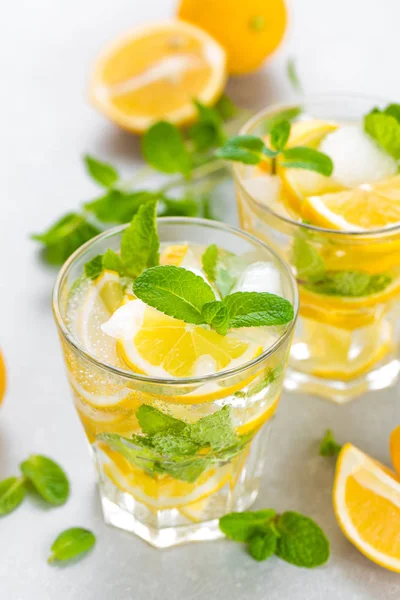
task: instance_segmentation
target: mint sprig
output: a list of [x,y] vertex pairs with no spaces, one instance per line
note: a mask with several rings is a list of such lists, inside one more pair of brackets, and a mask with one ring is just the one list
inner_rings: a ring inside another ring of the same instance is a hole
[[336,442],[332,430],[328,429],[325,434],[320,443],[319,452],[320,455],[326,457],[336,456],[341,452],[342,446]]
[[145,133],[142,139],[142,152],[145,159],[150,165],[158,170],[168,174],[180,173],[187,177],[192,169],[192,161],[191,156],[185,144],[182,133],[171,123],[164,121],[159,121],[150,127]]
[[127,460],[154,475],[159,474],[167,474],[182,481],[193,482],[207,469],[214,464],[219,464],[231,459],[239,454],[250,441],[249,435],[238,436],[235,431],[232,420],[231,407],[227,405],[214,413],[206,416],[191,424],[177,419],[153,407],[142,405],[136,413],[143,435],[133,435],[129,439],[118,434],[108,433],[98,435],[98,439],[107,443],[111,449],[121,453]]
[[50,563],[61,561],[67,561],[78,557],[82,558],[88,551],[92,549],[96,541],[95,535],[89,530],[78,527],[74,527],[66,530],[59,534],[51,546],[51,554],[47,561]]
[[88,172],[94,180],[102,186],[108,188],[112,187],[119,179],[119,175],[117,171],[111,164],[99,161],[98,159],[94,157],[89,155],[84,155],[84,161],[87,168]]
[[199,276],[183,268],[174,266],[157,266],[142,273],[133,283],[133,293],[142,301],[167,315],[188,323],[192,323],[198,325],[209,324],[222,335],[230,328],[287,324],[294,318],[293,307],[289,301],[273,294],[252,292],[237,292],[227,296],[220,301],[216,300],[212,288]]
[[227,537],[235,541],[248,543],[250,554],[259,562],[267,559],[274,554],[287,562],[300,567],[313,568],[325,564],[329,557],[329,541],[320,527],[310,518],[293,511],[284,512],[278,516],[272,508],[261,511],[250,511],[239,513],[233,513],[226,515],[220,519],[220,528]]
[[230,138],[226,142],[215,154],[219,157],[228,160],[241,162],[245,164],[257,165],[268,157],[271,161],[271,173],[275,174],[278,163],[287,168],[299,168],[314,171],[326,176],[331,176],[333,169],[333,163],[329,156],[312,148],[299,146],[287,148],[286,147],[290,137],[291,126],[289,120],[278,120],[270,130],[270,147],[266,145],[263,139],[255,136],[246,135]]
[[400,159],[400,104],[389,104],[384,110],[374,108],[371,112],[364,117],[364,129],[387,153],[397,160]]
[[32,455],[20,464],[20,468],[25,478],[29,481],[44,500],[49,503],[57,506],[65,503],[68,499],[70,490],[69,481],[63,469],[55,462],[46,456],[40,455]]
[[124,230],[121,241],[121,259],[125,273],[132,277],[138,276],[145,269],[159,264],[159,241],[156,222],[156,201],[145,203],[141,206],[128,227]]
[[238,257],[227,251],[223,250],[212,244],[205,251],[202,256],[202,267],[209,281],[215,285],[221,297],[226,296],[232,289],[243,267],[243,261]]

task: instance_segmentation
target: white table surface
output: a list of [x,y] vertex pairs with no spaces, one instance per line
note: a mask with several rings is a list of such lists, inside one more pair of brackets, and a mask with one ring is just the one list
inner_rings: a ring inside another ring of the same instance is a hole
[[[108,123],[87,104],[85,85],[93,59],[105,43],[134,24],[170,15],[175,5],[168,0],[24,0],[2,4],[0,47],[0,134],[1,210],[0,261],[2,278],[0,300],[0,346],[5,350],[10,386],[0,413],[0,478],[15,474],[19,462],[32,452],[49,454],[65,467],[72,481],[72,496],[65,507],[47,510],[30,499],[0,522],[0,598],[6,600],[158,600],[162,598],[204,600],[210,598],[236,600],[399,599],[400,577],[369,562],[343,537],[334,519],[331,502],[333,464],[317,455],[317,441],[326,427],[332,427],[341,441],[349,440],[382,461],[388,462],[388,435],[400,421],[398,397],[396,390],[373,393],[342,408],[312,397],[285,394],[277,413],[263,485],[256,506],[299,510],[313,517],[324,527],[331,541],[332,555],[328,565],[315,571],[300,570],[274,558],[260,565],[248,557],[240,545],[225,541],[197,544],[159,552],[136,538],[104,525],[84,436],[71,403],[50,305],[50,295],[56,272],[42,265],[28,234],[42,229],[64,212],[93,197],[97,191],[82,169],[81,156],[86,151],[116,162],[126,175],[134,171],[137,158],[137,140]],[[291,26],[284,45],[262,72],[229,82],[229,90],[236,100],[251,108],[292,96],[284,69],[288,55],[296,56],[298,70],[306,92],[355,91],[400,100],[400,80],[398,74],[400,0],[294,0],[291,4]],[[66,567],[49,567],[46,562],[51,542],[59,531],[74,524],[92,528],[99,538],[95,550],[82,562]]]

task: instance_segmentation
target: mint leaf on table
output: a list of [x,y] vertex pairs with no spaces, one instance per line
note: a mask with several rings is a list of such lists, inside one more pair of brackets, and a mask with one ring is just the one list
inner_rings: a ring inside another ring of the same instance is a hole
[[213,449],[219,449],[223,447],[228,447],[234,444],[238,441],[238,437],[235,432],[232,421],[231,412],[231,407],[228,405],[210,415],[203,417],[190,426],[190,438],[202,446],[209,446]]
[[229,327],[233,328],[259,326],[268,326],[285,324],[293,320],[294,316],[294,310],[292,304],[287,300],[278,296],[266,292],[262,293],[252,292],[236,292],[227,296],[222,300],[228,309],[229,315]]
[[247,542],[256,534],[260,531],[263,531],[266,526],[276,515],[276,511],[272,509],[264,509],[266,510],[241,512],[234,512],[221,517],[219,521],[219,526],[222,532],[231,540],[239,542]]
[[375,108],[368,114],[364,118],[364,129],[387,153],[397,160],[400,159],[400,104],[390,104],[383,110]]
[[323,280],[326,271],[324,262],[316,248],[301,236],[297,236],[294,238],[293,249],[293,262],[297,272],[297,278],[300,280],[305,280],[312,283],[313,282]]
[[302,110],[301,106],[295,106],[290,108],[281,110],[266,118],[263,124],[264,133],[266,134],[270,133],[273,128],[278,124],[283,121],[287,121],[291,122],[301,114]]
[[136,416],[140,426],[144,434],[151,435],[167,431],[172,429],[176,431],[179,431],[186,427],[186,424],[182,421],[162,412],[155,408],[149,405],[143,404],[137,409]]
[[191,156],[185,144],[183,136],[179,129],[170,123],[165,121],[159,121],[150,127],[145,133],[142,139],[142,152],[145,160],[155,169],[168,174],[181,173],[185,176],[189,175],[192,167]]
[[95,544],[96,539],[94,534],[89,530],[78,527],[74,527],[66,530],[59,534],[51,546],[51,554],[48,560],[49,564],[55,561],[64,561],[69,560],[87,553]]
[[113,186],[119,179],[119,175],[116,169],[111,165],[107,163],[102,162],[95,158],[89,155],[85,155],[84,160],[88,172],[93,179],[98,183],[104,187],[108,188]]
[[188,129],[188,135],[194,144],[196,150],[202,152],[211,148],[222,144],[226,138],[223,129],[223,120],[219,112],[215,108],[207,106],[195,99],[194,103],[196,107],[198,115],[198,121]]
[[280,515],[275,524],[279,535],[277,543],[276,554],[285,561],[300,567],[313,568],[326,563],[329,557],[329,541],[320,527],[310,518],[293,511],[288,511]]
[[263,155],[263,151],[265,147],[262,139],[258,137],[249,135],[241,135],[239,136],[235,136],[227,140],[225,144],[215,152],[217,157],[229,160],[241,162],[245,164],[257,165],[262,159]]
[[34,234],[31,236],[33,240],[41,242],[44,247],[45,258],[51,265],[60,265],[80,246],[100,233],[100,230],[89,223],[86,218],[79,214],[75,213],[67,213],[46,231],[40,234]]
[[228,120],[234,117],[238,112],[238,108],[230,98],[225,94],[223,94],[216,103],[214,107],[224,121]]
[[248,544],[249,552],[254,559],[260,562],[269,559],[276,551],[278,537],[274,528],[268,525],[263,528],[263,530],[258,532],[250,539]]
[[95,215],[98,220],[104,223],[110,223],[123,224],[129,222],[136,213],[142,204],[156,200],[160,197],[160,193],[146,191],[124,192],[120,190],[110,189],[100,198],[84,204],[84,208]]
[[56,463],[48,457],[40,455],[31,455],[28,459],[21,463],[20,468],[25,477],[32,483],[36,490],[44,500],[53,505],[60,505],[65,503],[69,495],[69,481],[63,469]]
[[288,141],[290,134],[291,127],[289,121],[281,121],[274,126],[271,130],[270,135],[270,141],[271,145],[274,149],[278,151],[282,151],[285,147]]
[[294,58],[292,57],[288,59],[286,69],[287,74],[289,81],[291,84],[293,89],[297,92],[302,92],[302,85],[299,78]]
[[26,493],[25,478],[23,477],[10,477],[0,481],[0,516],[3,516],[13,511],[20,505],[24,498]]
[[209,324],[215,331],[221,335],[226,335],[229,325],[229,313],[227,308],[223,302],[219,301],[214,301],[205,304],[202,309],[202,315],[204,319],[205,323]]
[[333,171],[333,162],[329,156],[312,148],[299,146],[298,147],[294,147],[283,150],[282,155],[281,165],[287,168],[299,168],[314,171],[326,176],[330,176]]
[[322,456],[327,457],[336,456],[341,452],[342,446],[336,442],[335,438],[334,438],[332,430],[328,429],[325,434],[320,444],[319,453]]
[[126,274],[132,277],[136,277],[140,275],[144,269],[158,265],[159,261],[159,241],[156,222],[156,202],[154,201],[142,205],[128,227],[123,231],[121,242],[121,260]]
[[133,283],[133,291],[135,295],[147,304],[170,316],[188,323],[201,324],[205,323],[202,313],[202,308],[205,303],[215,301],[215,296],[210,286],[199,276],[183,268],[170,265],[166,266],[158,266],[147,270]]

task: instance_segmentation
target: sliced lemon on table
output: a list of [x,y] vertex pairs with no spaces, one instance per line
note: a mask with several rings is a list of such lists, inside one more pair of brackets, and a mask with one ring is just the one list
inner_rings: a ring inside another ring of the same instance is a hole
[[400,483],[390,471],[350,444],[346,444],[341,451],[337,463],[333,497],[334,510],[340,527],[347,538],[366,556],[378,565],[396,572],[400,572]]
[[172,20],[167,22],[155,23],[139,27],[117,40],[106,49],[99,58],[95,66],[90,85],[90,96],[94,105],[114,122],[124,128],[139,133],[144,132],[152,123],[162,119],[177,124],[182,124],[195,120],[196,110],[193,104],[194,98],[207,105],[213,104],[222,93],[226,82],[226,55],[221,45],[205,31],[191,24],[178,20]]
[[361,232],[386,227],[400,222],[400,174],[377,183],[363,184],[353,189],[331,194],[313,195],[306,198],[302,205],[302,214],[305,219],[318,226],[331,229],[347,231],[352,230]]

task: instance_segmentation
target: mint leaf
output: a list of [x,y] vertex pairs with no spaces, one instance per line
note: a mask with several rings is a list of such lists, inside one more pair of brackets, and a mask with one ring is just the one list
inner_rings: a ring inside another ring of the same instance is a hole
[[26,493],[25,480],[23,477],[9,477],[0,482],[0,516],[10,513],[20,505],[24,498]]
[[161,216],[186,216],[191,217],[198,216],[199,210],[199,204],[194,199],[189,197],[185,198],[176,199],[161,195],[158,206],[160,207],[159,214]]
[[235,392],[234,396],[243,398],[250,397],[257,394],[261,392],[266,388],[277,380],[282,375],[283,371],[283,365],[280,365],[274,368],[270,367],[266,368],[263,378],[255,384],[250,387],[247,392],[243,391]]
[[187,426],[184,422],[168,415],[149,405],[142,404],[136,412],[136,416],[143,433],[151,435],[173,429],[178,431],[183,429]]
[[142,139],[142,150],[144,158],[152,167],[162,172],[171,174],[178,173],[188,176],[192,168],[190,155],[185,145],[183,137],[177,127],[166,121],[159,121],[150,127],[145,133]]
[[63,469],[56,463],[48,457],[40,455],[31,455],[29,458],[20,464],[20,469],[25,476],[33,485],[42,498],[52,505],[60,505],[65,503],[69,495],[69,481]]
[[95,544],[96,539],[94,534],[89,530],[78,527],[74,527],[66,530],[57,536],[51,547],[51,554],[48,560],[49,563],[56,561],[63,561],[72,559],[89,551]]
[[46,231],[40,234],[34,234],[31,236],[33,240],[41,242],[44,247],[44,256],[48,263],[55,265],[60,265],[78,248],[84,243],[99,234],[99,230],[88,222],[83,216],[76,213],[67,213]]
[[238,439],[233,426],[231,415],[231,407],[228,404],[221,409],[210,415],[205,416],[192,425],[190,429],[190,436],[192,440],[198,443],[201,447],[209,446],[214,449],[219,449],[230,446],[236,443]]
[[376,108],[364,117],[364,129],[387,153],[397,160],[400,160],[400,121],[398,117],[400,112],[399,105],[391,104],[383,111]]
[[123,274],[123,267],[122,262],[119,256],[111,249],[108,249],[102,257],[102,268],[105,270],[115,271],[122,276]]
[[206,456],[202,458],[192,459],[188,460],[184,458],[180,461],[167,461],[161,464],[161,471],[176,479],[190,483],[194,483],[205,470],[210,467],[211,463]]
[[297,273],[297,278],[301,280],[305,280],[312,283],[313,282],[322,280],[325,275],[325,265],[323,260],[316,248],[302,237],[300,236],[296,236],[293,245],[293,260]]
[[243,266],[242,262],[239,258],[228,252],[220,249],[213,243],[205,251],[202,256],[202,268],[210,282],[215,283],[219,293],[223,297],[227,295],[232,288]]
[[236,512],[231,513],[224,516],[219,520],[219,526],[222,532],[231,540],[241,542],[247,542],[256,534],[266,526],[276,515],[275,509],[266,509],[258,511]]
[[282,154],[283,158],[281,165],[287,168],[299,168],[314,171],[326,176],[331,176],[333,169],[333,164],[331,158],[327,155],[314,149],[307,147],[297,146],[299,147],[294,147],[284,150]]
[[215,110],[217,110],[221,117],[225,121],[231,119],[238,113],[238,108],[229,97],[224,93],[220,98],[215,105]]
[[197,151],[201,152],[222,144],[224,142],[225,136],[223,129],[223,120],[219,113],[215,108],[209,107],[196,100],[194,101],[198,114],[198,121],[188,129],[188,136],[193,142]]
[[151,439],[152,447],[162,456],[180,456],[194,455],[200,448],[199,444],[198,444],[191,439],[183,435],[181,430],[170,430],[153,435]]
[[97,278],[103,270],[103,255],[97,255],[94,257],[84,265],[85,276],[93,280]]
[[225,297],[222,302],[227,306],[229,313],[229,327],[233,328],[259,326],[265,326],[285,324],[294,319],[294,312],[293,307],[289,301],[273,294],[268,293],[246,292],[237,292]]
[[293,89],[297,92],[303,92],[302,87],[297,71],[295,61],[293,57],[292,57],[288,59],[287,66],[287,75]]
[[95,158],[89,155],[85,155],[84,159],[89,175],[98,183],[104,187],[108,188],[114,185],[119,179],[119,175],[116,169],[111,165],[107,163],[102,162]]
[[289,121],[284,120],[278,123],[271,129],[270,136],[270,142],[273,148],[278,151],[282,151],[285,147],[288,141],[290,134],[291,127]]
[[289,511],[280,515],[276,524],[277,529],[280,536],[277,542],[276,554],[285,561],[300,567],[313,568],[326,563],[329,557],[329,542],[323,531],[312,519],[295,512]]
[[205,304],[202,309],[202,315],[206,323],[212,327],[221,335],[226,335],[229,324],[229,315],[227,307],[222,302],[218,301],[214,301]]
[[328,272],[323,280],[307,286],[307,288],[316,293],[327,295],[354,297],[360,297],[375,294],[385,289],[392,282],[392,277],[387,274],[377,274],[371,275],[361,271],[339,271],[337,272]]
[[151,201],[157,200],[160,196],[159,192],[136,191],[137,192],[126,193],[119,190],[113,190],[111,189],[103,196],[93,201],[84,204],[84,208],[94,214],[99,221],[106,223],[114,223],[123,224],[129,222],[137,212],[141,205]]
[[216,156],[228,160],[242,162],[246,164],[257,164],[261,161],[263,156],[262,154],[265,147],[262,139],[255,136],[247,135],[242,135],[240,136],[236,136],[228,139],[224,146],[223,146],[215,152]]
[[275,113],[266,119],[263,124],[263,128],[265,133],[266,134],[270,133],[274,126],[283,121],[292,121],[301,114],[302,110],[300,106],[295,106],[287,109],[283,109],[280,111]]
[[210,282],[215,282],[217,273],[218,249],[217,244],[213,244],[208,246],[202,256],[202,268]]
[[249,548],[249,552],[254,559],[261,562],[271,557],[276,552],[278,536],[272,527],[267,525],[262,529],[264,530],[258,532],[250,539],[248,547]]
[[188,323],[201,324],[205,322],[201,312],[205,303],[215,301],[215,296],[210,286],[199,276],[186,269],[170,265],[172,266],[159,266],[147,270],[133,283],[133,291],[135,295],[148,305],[170,316]]
[[159,241],[156,223],[156,202],[154,201],[142,205],[132,220],[130,225],[123,233],[121,241],[121,257],[122,263],[127,274],[132,277],[137,277],[144,269],[157,265],[159,261]]
[[319,451],[319,455],[326,457],[337,456],[341,450],[342,446],[335,441],[332,430],[328,429],[325,433],[324,437],[321,441]]
[[147,472],[152,473],[159,472],[158,463],[159,457],[151,447],[151,443],[145,436],[133,435],[131,439],[125,437],[118,434],[110,433],[97,434],[97,439],[104,442],[113,450],[119,453],[131,463],[143,469]]

